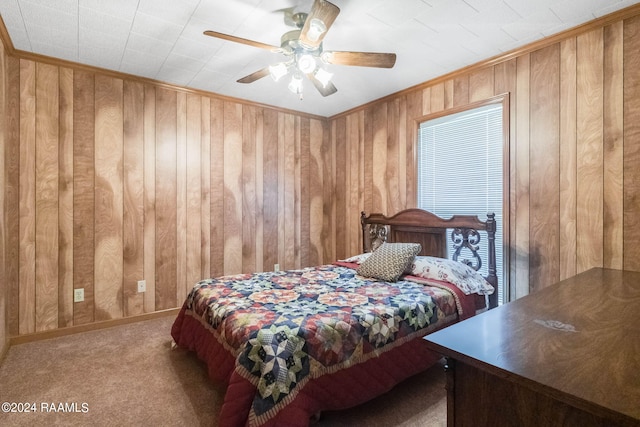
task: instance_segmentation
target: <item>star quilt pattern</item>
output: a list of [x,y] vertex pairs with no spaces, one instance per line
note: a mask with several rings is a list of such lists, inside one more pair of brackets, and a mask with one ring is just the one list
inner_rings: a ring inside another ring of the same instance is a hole
[[216,338],[236,355],[236,371],[256,386],[257,391],[251,409],[258,417],[287,402],[306,381],[363,361],[410,339],[427,334],[430,326],[447,317],[457,315],[455,296],[448,290],[406,280],[391,283],[359,276],[354,269],[336,265],[325,265],[317,267],[286,271],[231,275],[202,281],[195,285],[186,300],[187,308],[209,326]]

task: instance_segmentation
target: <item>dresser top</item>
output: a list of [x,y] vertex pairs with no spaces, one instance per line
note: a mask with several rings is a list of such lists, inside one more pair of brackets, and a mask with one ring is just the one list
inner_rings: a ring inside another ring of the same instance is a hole
[[640,273],[606,269],[592,269],[537,292],[428,335],[425,339],[430,347],[445,355],[496,375],[507,378],[570,404],[603,413],[617,413],[640,421]]

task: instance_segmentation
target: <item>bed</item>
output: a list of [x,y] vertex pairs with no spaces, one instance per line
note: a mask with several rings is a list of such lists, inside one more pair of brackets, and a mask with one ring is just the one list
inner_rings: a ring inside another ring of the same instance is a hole
[[[426,348],[422,336],[496,306],[495,221],[493,213],[484,222],[476,216],[455,216],[447,220],[420,209],[408,209],[391,216],[361,213],[363,252],[331,264],[295,270],[232,275],[204,280],[194,285],[170,330],[176,346],[195,352],[206,364],[210,378],[228,385],[218,422],[219,426],[303,426],[318,418],[321,411],[346,409],[388,392],[405,379],[427,369],[442,357]],[[482,278],[477,271],[487,261],[488,275]],[[451,259],[447,259],[447,241],[450,237],[452,242]],[[487,249],[486,261],[481,258],[479,248],[485,244]]]

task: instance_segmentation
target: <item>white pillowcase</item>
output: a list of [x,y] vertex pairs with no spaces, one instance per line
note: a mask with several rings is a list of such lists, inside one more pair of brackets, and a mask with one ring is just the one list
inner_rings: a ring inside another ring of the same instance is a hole
[[338,261],[342,262],[345,262],[361,264],[363,262],[371,256],[372,252],[366,252],[368,253],[364,253],[353,256],[346,259],[340,260]]
[[493,293],[494,289],[480,273],[464,263],[448,259],[426,256],[416,256],[411,267],[411,275],[428,279],[434,279],[450,283],[456,286],[467,295],[474,293],[482,295],[489,295]]

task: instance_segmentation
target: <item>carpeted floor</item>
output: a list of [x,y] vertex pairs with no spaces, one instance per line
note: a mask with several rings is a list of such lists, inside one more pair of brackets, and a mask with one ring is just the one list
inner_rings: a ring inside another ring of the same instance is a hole
[[[224,388],[208,380],[204,365],[192,354],[180,349],[171,350],[169,331],[174,317],[165,317],[132,324],[19,345],[11,347],[0,369],[0,402],[4,405],[0,417],[0,426],[64,425],[72,426],[214,426],[224,398]],[[353,426],[381,427],[386,426],[446,426],[446,396],[444,388],[445,379],[442,366],[436,365],[431,369],[404,382],[389,393],[363,405],[344,411],[325,413],[316,427]],[[5,413],[4,402],[14,402],[13,409],[32,412]]]

